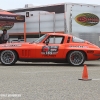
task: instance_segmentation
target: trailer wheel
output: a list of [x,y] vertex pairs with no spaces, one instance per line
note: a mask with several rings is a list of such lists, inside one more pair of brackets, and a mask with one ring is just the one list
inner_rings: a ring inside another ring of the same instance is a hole
[[69,63],[70,64],[76,66],[78,66],[83,65],[83,64],[85,60],[85,56],[83,52],[79,51],[72,51],[68,54],[67,59]]
[[0,57],[1,64],[6,65],[12,65],[16,63],[17,59],[17,55],[15,51],[9,50],[5,50],[1,52]]

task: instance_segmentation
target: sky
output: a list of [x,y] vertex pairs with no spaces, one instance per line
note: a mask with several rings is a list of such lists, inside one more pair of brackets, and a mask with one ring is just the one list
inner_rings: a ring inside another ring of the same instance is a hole
[[52,4],[61,3],[66,3],[64,2],[68,3],[66,2],[71,3],[79,3],[92,4],[96,4],[100,5],[100,0],[2,0],[2,2],[0,4],[0,9],[8,10],[12,9],[23,8],[25,7],[25,4],[33,4],[33,6],[37,6],[44,5]]

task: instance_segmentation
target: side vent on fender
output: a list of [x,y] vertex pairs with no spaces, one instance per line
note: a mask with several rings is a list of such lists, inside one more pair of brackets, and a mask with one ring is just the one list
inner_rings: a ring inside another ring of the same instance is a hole
[[30,50],[22,50],[22,56],[25,57],[30,57]]
[[68,37],[67,43],[71,42],[70,41],[70,37]]

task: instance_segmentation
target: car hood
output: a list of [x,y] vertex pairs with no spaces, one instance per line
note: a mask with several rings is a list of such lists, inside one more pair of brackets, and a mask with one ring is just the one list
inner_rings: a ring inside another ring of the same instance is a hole
[[19,47],[24,45],[28,45],[30,43],[28,42],[24,42],[22,43],[12,43],[0,44],[0,47]]

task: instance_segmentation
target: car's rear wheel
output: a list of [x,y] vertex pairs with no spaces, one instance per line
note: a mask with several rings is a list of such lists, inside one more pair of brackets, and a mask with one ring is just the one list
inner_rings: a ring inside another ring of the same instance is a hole
[[0,57],[1,64],[6,65],[12,65],[16,63],[17,59],[17,55],[15,51],[9,50],[5,50],[1,52]]
[[68,62],[72,65],[77,66],[83,65],[83,64],[85,60],[85,56],[83,52],[79,51],[72,51],[68,54],[67,58]]

